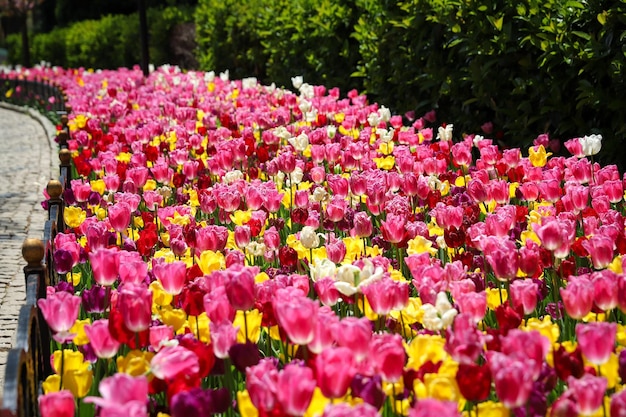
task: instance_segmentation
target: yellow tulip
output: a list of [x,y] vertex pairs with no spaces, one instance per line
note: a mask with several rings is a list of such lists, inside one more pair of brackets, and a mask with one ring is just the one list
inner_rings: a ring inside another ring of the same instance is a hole
[[553,154],[546,151],[543,145],[539,145],[539,146],[535,151],[535,147],[529,147],[529,156],[528,158],[534,167],[542,167],[546,165],[548,157]]
[[90,342],[86,334],[84,329],[86,324],[90,324],[92,320],[88,319],[82,320],[76,320],[75,324],[70,328],[69,332],[76,335],[73,340],[73,343],[78,346],[84,345]]
[[406,348],[408,358],[407,367],[417,370],[425,363],[429,361],[436,363],[445,359],[447,355],[444,349],[445,343],[445,339],[438,335],[430,335],[420,334],[415,337]]
[[194,335],[199,335],[199,339],[203,342],[208,343],[210,342],[209,319],[205,311],[198,316],[189,316],[187,319],[187,323],[190,330]]
[[258,417],[258,411],[251,401],[250,396],[247,390],[242,391],[238,391],[236,395],[237,397],[237,404],[241,417]]
[[[256,344],[260,338],[261,330],[262,314],[256,309],[253,310],[245,312],[245,318],[243,311],[237,311],[236,316],[233,322],[233,327],[239,327],[237,338],[237,343],[245,343],[246,339]],[[246,335],[246,326],[247,328],[247,338]]]
[[181,309],[174,309],[168,306],[168,307],[161,309],[159,313],[164,324],[171,326],[174,330],[176,332],[184,326],[187,320],[187,316],[185,312]]
[[154,352],[145,352],[138,350],[132,350],[125,356],[119,356],[116,360],[118,371],[135,377],[147,374],[150,368],[150,362],[154,356]]
[[204,274],[208,274],[214,271],[226,268],[225,267],[225,259],[224,255],[220,252],[215,252],[208,250],[204,250],[201,254],[196,260],[198,265]]
[[86,212],[79,207],[69,206],[64,209],[63,214],[64,220],[66,225],[71,228],[75,228],[80,226],[84,222],[86,218]]

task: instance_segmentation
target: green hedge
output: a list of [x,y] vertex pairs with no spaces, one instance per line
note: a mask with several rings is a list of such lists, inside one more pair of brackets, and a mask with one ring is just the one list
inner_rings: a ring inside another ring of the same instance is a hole
[[626,79],[623,74],[626,61],[626,5],[623,1],[593,0],[520,0],[514,3],[495,0],[292,0],[200,0],[195,14],[201,67],[208,70],[230,70],[236,77],[257,76],[263,81],[290,86],[289,77],[302,74],[308,83],[340,87],[344,92],[355,87],[399,113],[413,110],[419,116],[432,109],[437,110],[438,122],[454,123],[456,132],[479,133],[482,123],[492,122],[498,139],[506,146],[526,146],[539,134],[546,132],[561,140],[592,133],[601,133],[605,139],[602,154],[605,161],[620,163],[626,154],[623,143],[626,132]]
[[266,82],[272,82],[284,86],[291,86],[291,76],[303,75],[307,82],[332,86],[359,86],[359,81],[350,77],[358,61],[358,44],[350,37],[356,18],[354,6],[351,2],[332,0],[249,0],[245,1],[229,0],[199,0],[195,16],[200,66],[204,68],[218,71],[229,70],[233,79],[254,76]]
[[[106,68],[130,67],[140,62],[139,34],[139,22],[137,14],[129,15],[109,15],[97,20],[87,20],[71,24],[67,27],[57,28],[48,33],[36,34],[31,39],[31,58],[33,62],[45,61],[53,64],[67,67]],[[193,21],[193,10],[189,8],[168,7],[164,9],[148,9],[149,41],[151,62],[157,65],[173,62],[173,57],[169,50],[169,34],[174,25],[181,22]],[[6,41],[9,51],[9,62],[19,63],[21,55],[21,43],[19,35],[8,35]]]

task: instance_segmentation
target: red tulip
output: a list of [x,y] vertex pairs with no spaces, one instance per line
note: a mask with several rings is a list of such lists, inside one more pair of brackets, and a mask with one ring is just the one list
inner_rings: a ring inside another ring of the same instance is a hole
[[489,367],[486,363],[482,365],[472,363],[470,364],[460,363],[456,375],[456,380],[461,393],[466,400],[477,402],[485,400],[488,398],[491,390],[491,373]]

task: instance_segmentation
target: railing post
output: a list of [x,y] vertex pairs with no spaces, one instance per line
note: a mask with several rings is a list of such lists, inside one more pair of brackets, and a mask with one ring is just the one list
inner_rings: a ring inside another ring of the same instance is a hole
[[70,188],[71,174],[71,151],[68,149],[62,149],[59,151],[60,169],[60,179],[64,189]]
[[[49,216],[49,220],[56,222],[57,230],[61,232],[64,230],[63,213],[63,203],[62,194],[64,189],[62,183],[58,180],[50,180],[47,185],[46,189],[49,197],[48,204]],[[52,240],[55,236],[51,236]]]
[[26,277],[31,274],[37,274],[41,276],[45,276],[45,267],[42,262],[45,254],[45,248],[43,243],[40,239],[32,238],[26,238],[23,243],[22,248],[22,255],[27,264],[24,268],[24,272]]

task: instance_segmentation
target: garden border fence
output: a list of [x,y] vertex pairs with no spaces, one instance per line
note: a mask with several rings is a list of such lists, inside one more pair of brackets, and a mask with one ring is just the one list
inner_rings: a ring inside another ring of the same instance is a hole
[[[49,180],[46,188],[49,198],[47,202],[48,218],[44,227],[43,239],[26,238],[22,247],[22,255],[27,264],[24,268],[26,284],[26,300],[24,305],[20,308],[15,345],[8,353],[4,384],[4,394],[0,406],[0,417],[39,417],[38,397],[41,393],[41,382],[53,372],[50,360],[50,331],[37,304],[37,300],[46,297],[46,289],[48,285],[55,285],[59,279],[52,266],[55,236],[64,229],[62,192],[69,186],[71,174],[71,154],[67,147],[68,132],[67,115],[72,109],[65,106],[66,97],[60,88],[45,80],[31,80],[7,78],[5,73],[0,73],[0,99],[24,106],[35,106],[32,101],[37,96],[39,101],[47,94],[56,99],[49,103],[61,122],[61,129],[58,133],[60,169],[59,180]],[[13,100],[6,100],[7,96],[6,92],[12,88],[15,92],[17,87],[21,87],[19,96],[10,95]]]

